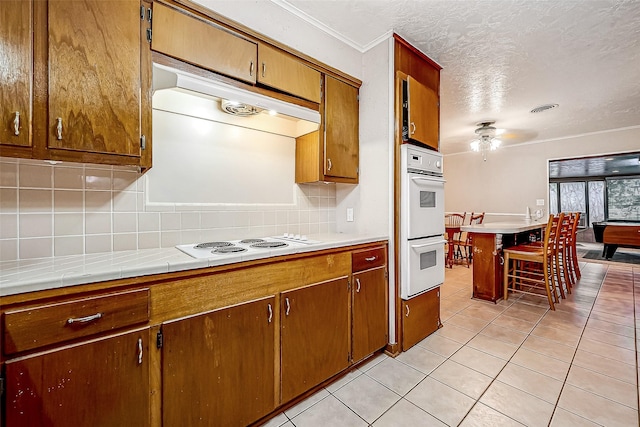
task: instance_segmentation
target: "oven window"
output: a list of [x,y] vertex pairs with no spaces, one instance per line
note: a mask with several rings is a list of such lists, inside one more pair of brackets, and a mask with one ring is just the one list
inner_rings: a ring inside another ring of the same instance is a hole
[[422,253],[420,255],[420,270],[423,270],[436,266],[437,262],[437,252],[438,251],[434,250],[433,251]]
[[420,191],[420,207],[423,208],[435,208],[436,206],[436,193],[431,191]]

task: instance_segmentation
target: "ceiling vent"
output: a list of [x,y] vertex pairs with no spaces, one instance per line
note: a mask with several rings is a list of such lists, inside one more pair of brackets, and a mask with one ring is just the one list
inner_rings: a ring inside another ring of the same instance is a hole
[[555,108],[559,106],[559,104],[545,104],[534,108],[529,112],[534,113],[539,113]]

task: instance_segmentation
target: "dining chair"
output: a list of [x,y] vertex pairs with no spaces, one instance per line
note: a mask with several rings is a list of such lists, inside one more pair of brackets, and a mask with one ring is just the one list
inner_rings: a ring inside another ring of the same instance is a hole
[[459,228],[463,225],[465,217],[466,217],[466,211],[462,214],[456,213],[452,213],[445,216],[445,226],[447,234],[447,246],[446,250],[447,256],[447,266],[452,268],[455,256],[455,242],[460,240],[460,232]]
[[[472,233],[461,231],[459,239],[454,243],[456,246],[456,254],[459,258],[464,259],[467,267],[469,267],[472,262]],[[483,211],[481,214],[475,214],[473,211],[469,217],[468,225],[473,225],[482,224],[485,214]]]
[[556,290],[554,261],[557,244],[559,226],[565,214],[550,215],[544,234],[542,247],[535,245],[523,244],[503,249],[504,265],[503,277],[504,299],[508,299],[509,291],[538,296],[546,296],[551,310],[555,310],[555,305],[559,300]]

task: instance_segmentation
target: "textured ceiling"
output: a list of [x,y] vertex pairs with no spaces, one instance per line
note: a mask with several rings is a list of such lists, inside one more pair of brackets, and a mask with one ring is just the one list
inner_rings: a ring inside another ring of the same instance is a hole
[[[492,118],[497,128],[504,129],[503,145],[555,139],[640,125],[640,1],[560,0],[478,0],[270,0],[303,17],[362,51],[366,50],[394,30],[442,66],[441,83],[441,149],[445,154],[467,151],[477,122]],[[546,103],[558,103],[559,108],[536,114],[528,112],[533,108]]]

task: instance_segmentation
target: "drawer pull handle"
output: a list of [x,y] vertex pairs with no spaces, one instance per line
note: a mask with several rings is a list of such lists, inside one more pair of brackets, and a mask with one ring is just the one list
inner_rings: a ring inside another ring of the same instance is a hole
[[356,278],[356,283],[357,287],[356,288],[356,292],[359,293],[361,288],[361,286],[359,278]]
[[375,256],[371,257],[367,257],[364,259],[368,262],[372,262],[375,261],[377,257]]
[[285,316],[288,316],[290,311],[290,305],[289,298],[285,298],[286,309],[285,312]]
[[97,313],[92,315],[84,317],[78,318],[70,318],[67,320],[67,324],[72,325],[70,324],[81,323],[85,323],[92,322],[92,321],[100,319],[103,315],[103,313]]
[[141,365],[143,360],[143,342],[142,338],[139,338],[137,342],[138,350],[138,364]]
[[262,76],[264,79],[266,72],[266,63],[263,62],[262,67]]
[[268,307],[268,323],[271,323],[272,321],[273,316],[273,312],[271,304],[269,302]]

